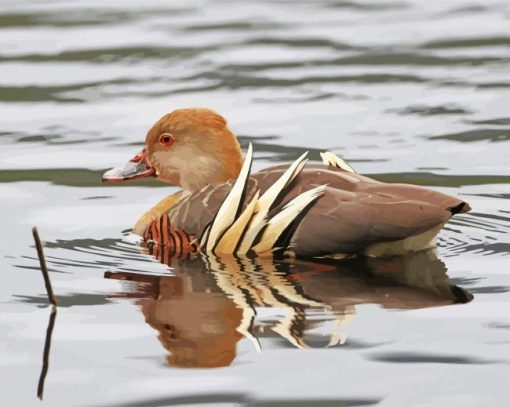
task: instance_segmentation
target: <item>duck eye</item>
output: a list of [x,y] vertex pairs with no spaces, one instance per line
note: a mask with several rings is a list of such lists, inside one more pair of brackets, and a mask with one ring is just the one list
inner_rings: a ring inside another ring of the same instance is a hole
[[161,145],[168,147],[172,145],[174,141],[174,136],[168,133],[165,133],[160,136],[159,141]]

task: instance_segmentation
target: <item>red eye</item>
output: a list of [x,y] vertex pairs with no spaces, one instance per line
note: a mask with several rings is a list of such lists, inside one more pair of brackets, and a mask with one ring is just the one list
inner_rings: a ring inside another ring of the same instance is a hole
[[166,147],[170,147],[174,142],[175,140],[174,136],[168,133],[164,133],[160,136],[159,141],[159,143],[164,146]]

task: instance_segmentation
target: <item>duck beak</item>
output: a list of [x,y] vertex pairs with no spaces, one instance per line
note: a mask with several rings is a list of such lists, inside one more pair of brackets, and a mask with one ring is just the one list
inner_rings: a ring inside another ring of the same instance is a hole
[[102,182],[121,182],[134,179],[156,176],[156,171],[149,163],[147,159],[148,157],[147,150],[144,148],[141,152],[136,155],[122,167],[113,168],[104,173],[102,177]]

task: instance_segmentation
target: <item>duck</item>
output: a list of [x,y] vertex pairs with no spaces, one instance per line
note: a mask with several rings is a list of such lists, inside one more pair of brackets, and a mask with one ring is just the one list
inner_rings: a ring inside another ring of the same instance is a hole
[[253,149],[250,143],[244,159],[239,142],[223,117],[210,108],[187,108],[175,110],[163,116],[148,130],[143,149],[123,166],[110,169],[103,174],[103,182],[124,182],[141,178],[154,178],[165,183],[179,186],[181,189],[158,202],[140,217],[131,231],[145,240],[172,247],[183,253],[196,252],[237,255],[286,253],[298,257],[347,257],[360,255],[374,257],[402,255],[435,247],[438,233],[453,216],[466,213],[471,209],[468,203],[460,199],[425,187],[400,183],[385,183],[360,174],[341,158],[329,151],[321,153],[322,163],[310,163],[305,152],[292,163],[276,165],[252,173]]

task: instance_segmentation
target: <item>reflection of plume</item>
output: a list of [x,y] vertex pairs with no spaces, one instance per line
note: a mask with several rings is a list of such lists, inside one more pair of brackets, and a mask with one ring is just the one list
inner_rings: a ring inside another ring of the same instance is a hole
[[242,315],[241,322],[237,328],[238,332],[250,340],[254,345],[259,353],[261,350],[260,344],[256,336],[252,333],[256,312],[251,297],[239,287],[244,285],[240,282],[243,278],[243,273],[230,272],[226,271],[238,268],[237,258],[230,256],[220,261],[219,257],[211,256],[204,256],[204,260],[208,263],[208,269],[212,271],[219,288],[235,303],[238,308],[242,310]]
[[289,314],[281,320],[274,326],[271,329],[287,340],[293,345],[298,348],[304,348],[308,347],[305,343],[303,339],[305,328],[306,312],[301,308],[289,308]]
[[324,305],[320,303],[307,298],[296,291],[286,278],[285,274],[279,271],[271,258],[254,257],[245,269],[245,271],[253,286],[257,287],[258,291],[261,293],[263,305],[287,310],[287,315],[274,326],[271,329],[295,346],[301,348],[307,347],[303,339],[306,328],[306,307],[324,308]]
[[332,347],[338,345],[343,345],[346,341],[348,335],[344,332],[339,332],[339,329],[348,327],[354,318],[356,312],[354,306],[346,306],[343,313],[335,312],[335,318],[334,329],[330,336],[330,340],[327,346]]
[[330,308],[327,304],[308,298],[297,290],[295,286],[288,281],[287,275],[277,268],[289,265],[285,263],[276,264],[272,257],[253,257],[255,258],[227,256],[218,257],[214,256],[204,256],[214,274],[219,287],[234,301],[239,308],[243,309],[243,321],[248,321],[237,329],[254,343],[258,350],[260,344],[252,332],[254,318],[256,314],[255,306],[265,306],[286,310],[286,316],[270,328],[295,346],[300,348],[307,347],[303,339],[307,325],[307,319],[306,310],[312,308],[324,311]]

